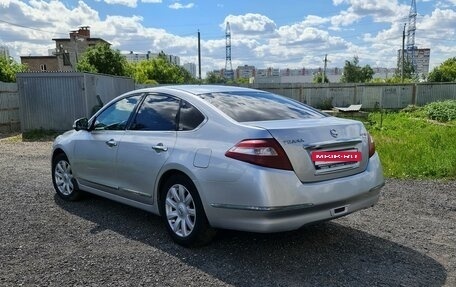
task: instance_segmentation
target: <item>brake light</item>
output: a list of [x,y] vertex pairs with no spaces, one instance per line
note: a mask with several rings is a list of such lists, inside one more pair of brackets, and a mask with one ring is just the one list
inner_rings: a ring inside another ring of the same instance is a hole
[[274,139],[250,139],[241,141],[231,148],[225,153],[225,156],[238,160],[261,166],[272,168],[287,170],[293,170],[290,162],[285,152],[278,142]]
[[373,139],[369,133],[368,134],[368,140],[369,154],[369,158],[373,156],[376,150],[375,148],[375,144]]

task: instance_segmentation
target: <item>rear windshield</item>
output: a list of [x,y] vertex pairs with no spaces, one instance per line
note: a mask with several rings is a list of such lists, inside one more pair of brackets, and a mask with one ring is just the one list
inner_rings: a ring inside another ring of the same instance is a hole
[[273,94],[265,92],[257,92],[253,91],[241,92],[235,92],[213,93],[198,95],[202,98],[233,119],[239,122],[267,121],[272,120],[299,119],[318,118],[325,117],[324,114],[308,106],[293,100]]

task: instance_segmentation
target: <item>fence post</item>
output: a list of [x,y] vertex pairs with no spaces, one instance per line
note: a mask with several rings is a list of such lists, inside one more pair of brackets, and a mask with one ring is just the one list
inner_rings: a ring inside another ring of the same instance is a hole
[[415,84],[417,83],[413,84],[412,91],[412,105],[416,105],[416,96],[417,84]]

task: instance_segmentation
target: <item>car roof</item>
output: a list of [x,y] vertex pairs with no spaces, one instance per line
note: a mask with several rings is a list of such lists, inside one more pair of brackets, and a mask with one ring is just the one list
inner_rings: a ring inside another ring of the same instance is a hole
[[248,88],[232,86],[214,85],[172,85],[170,86],[163,86],[152,88],[145,89],[145,91],[170,90],[176,90],[185,92],[190,93],[195,95],[211,93],[231,92],[250,91],[254,91],[258,92],[258,90]]

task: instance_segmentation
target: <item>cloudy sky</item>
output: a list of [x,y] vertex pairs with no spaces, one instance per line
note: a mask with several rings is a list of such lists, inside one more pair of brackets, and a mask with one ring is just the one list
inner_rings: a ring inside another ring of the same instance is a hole
[[[232,62],[234,69],[239,65],[254,65],[258,68],[313,68],[322,67],[324,56],[328,53],[329,67],[343,67],[345,60],[358,56],[362,65],[369,64],[373,67],[395,67],[397,50],[401,48],[403,27],[408,21],[411,0],[322,0],[318,1],[294,0],[268,1],[260,0],[93,0],[40,1],[0,0],[0,46],[8,46],[11,56],[17,59],[22,55],[47,55],[48,49],[55,48],[52,38],[68,37],[68,32],[82,26],[90,26],[92,37],[102,38],[112,43],[113,47],[123,52],[133,51],[139,53],[163,51],[181,57],[181,63],[192,62],[197,64],[197,31],[201,31],[202,61],[203,73],[225,67],[225,33],[226,21],[231,25]],[[456,0],[416,0],[417,5],[416,44],[419,48],[431,48],[431,67],[437,66],[447,58],[456,56]]]

